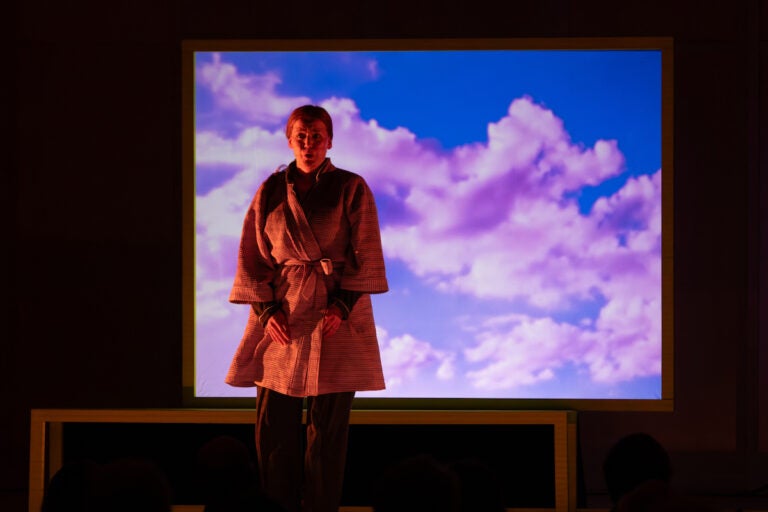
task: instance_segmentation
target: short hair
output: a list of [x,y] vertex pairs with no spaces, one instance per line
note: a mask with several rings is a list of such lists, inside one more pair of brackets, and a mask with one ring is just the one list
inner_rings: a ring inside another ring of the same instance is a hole
[[293,125],[300,120],[306,123],[312,122],[318,120],[322,121],[326,128],[330,139],[333,140],[333,128],[331,116],[324,108],[316,105],[304,105],[293,110],[287,120],[285,132],[287,138],[290,138]]

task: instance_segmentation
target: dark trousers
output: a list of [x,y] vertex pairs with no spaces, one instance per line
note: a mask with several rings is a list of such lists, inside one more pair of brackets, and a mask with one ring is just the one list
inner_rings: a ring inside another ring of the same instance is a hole
[[307,398],[306,441],[302,421],[304,398],[287,396],[258,386],[256,402],[256,444],[261,485],[267,495],[284,507],[287,512],[337,512],[340,504],[346,460],[349,418],[354,392],[326,394]]

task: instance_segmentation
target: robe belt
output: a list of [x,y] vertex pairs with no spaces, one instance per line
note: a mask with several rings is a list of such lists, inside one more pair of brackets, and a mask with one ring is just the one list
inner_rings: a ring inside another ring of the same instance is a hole
[[[318,273],[322,273],[326,275],[331,275],[334,270],[334,264],[332,260],[328,258],[323,258],[318,260],[308,260],[288,259],[281,264],[284,266],[293,266],[313,270]],[[310,299],[316,292],[317,283],[308,287],[308,281],[313,274],[302,272],[299,288],[299,296],[306,300]]]
[[334,266],[339,267],[338,263],[334,264],[332,260],[328,258],[323,258],[318,260],[307,260],[289,259],[281,264],[285,266],[297,266],[310,267],[320,273],[327,275],[331,275],[334,270]]

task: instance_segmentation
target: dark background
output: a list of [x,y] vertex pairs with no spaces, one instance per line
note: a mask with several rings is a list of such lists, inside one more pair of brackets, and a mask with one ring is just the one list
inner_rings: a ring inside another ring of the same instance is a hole
[[580,459],[589,506],[602,506],[605,488],[599,468],[608,447],[625,433],[644,429],[658,438],[671,452],[677,486],[730,507],[737,500],[765,498],[768,468],[768,228],[765,221],[768,204],[768,4],[763,0],[644,0],[443,1],[395,0],[376,4],[362,1],[308,2],[113,0],[15,0],[3,8],[4,33],[11,34],[10,80],[3,82],[8,129],[0,179],[4,243],[0,255],[5,306],[0,311],[0,490],[4,500],[23,505],[28,481],[29,413],[31,408],[173,408],[181,406],[181,181],[181,40],[264,38],[609,37],[655,36],[674,37],[674,238],[675,412],[586,412],[579,414]]

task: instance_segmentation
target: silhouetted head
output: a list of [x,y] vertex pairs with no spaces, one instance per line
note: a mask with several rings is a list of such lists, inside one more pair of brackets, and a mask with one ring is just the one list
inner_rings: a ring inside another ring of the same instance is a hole
[[460,485],[461,512],[504,512],[505,508],[502,496],[500,483],[497,474],[488,464],[477,458],[468,458],[451,463],[450,468],[458,478]]
[[99,474],[100,480],[97,490],[98,506],[97,510],[104,512],[134,512],[140,510],[144,512],[171,512],[172,495],[170,484],[164,471],[151,460],[141,458],[127,457],[110,462],[103,466]]
[[651,435],[644,433],[633,433],[622,438],[611,447],[603,463],[603,472],[608,492],[614,504],[624,495],[643,483],[652,480],[658,480],[664,482],[669,482],[671,471],[669,456],[664,447]]
[[249,491],[257,485],[257,476],[250,452],[246,444],[240,440],[230,436],[222,435],[209,440],[197,452],[196,464],[197,484],[205,504],[221,502]]
[[97,473],[100,467],[93,461],[75,461],[63,465],[52,477],[46,488],[41,510],[43,512],[87,511],[92,509]]
[[459,483],[456,475],[445,466],[429,455],[420,455],[406,458],[388,467],[376,483],[373,498],[373,512],[454,512],[459,510]]

